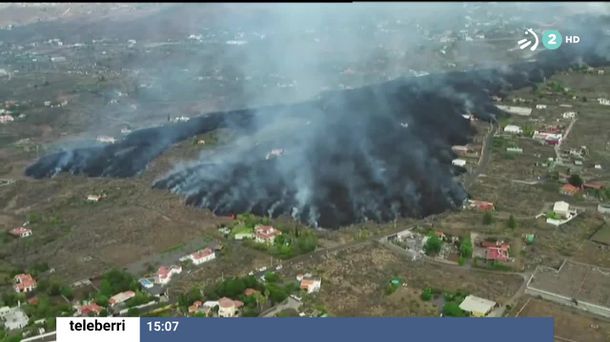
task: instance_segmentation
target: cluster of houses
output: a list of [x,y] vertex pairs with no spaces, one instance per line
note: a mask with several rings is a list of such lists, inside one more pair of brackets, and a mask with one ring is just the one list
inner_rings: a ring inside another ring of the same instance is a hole
[[236,233],[234,237],[236,241],[237,240],[250,239],[254,239],[255,242],[263,244],[272,245],[275,241],[276,237],[283,235],[281,231],[271,226],[263,225],[257,225],[253,231],[249,232],[245,231]]
[[[223,297],[216,301],[195,301],[188,309],[190,315],[194,315],[200,313],[206,316],[210,316],[214,308],[218,307],[218,317],[222,317],[226,318],[235,317],[239,315],[241,309],[244,305],[244,303],[238,300],[234,300],[226,297]],[[252,289],[246,289],[246,291],[257,291]]]

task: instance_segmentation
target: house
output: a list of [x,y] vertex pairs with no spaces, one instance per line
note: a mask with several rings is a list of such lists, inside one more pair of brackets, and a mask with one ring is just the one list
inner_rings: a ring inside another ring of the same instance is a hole
[[90,202],[98,202],[105,198],[106,196],[106,194],[89,194],[86,199]]
[[244,304],[243,302],[225,297],[218,300],[219,309],[218,314],[221,317],[234,317],[237,315],[238,311]]
[[[519,106],[496,105],[497,108],[508,113],[521,116],[527,116],[531,115],[532,111],[532,108]],[[519,103],[520,102],[524,102],[524,99],[520,99]]]
[[536,109],[546,109],[547,107],[547,105],[543,104],[537,104],[536,107]]
[[606,187],[605,186],[603,183],[599,182],[586,182],[588,183],[584,183],[583,186],[585,189],[598,190],[602,190]]
[[480,211],[491,211],[495,210],[494,204],[492,202],[476,200],[470,200],[468,201],[470,209],[471,208],[475,208],[479,210]]
[[519,134],[523,133],[522,129],[519,126],[513,125],[507,125],[506,127],[505,125],[504,132],[507,133],[515,134]]
[[90,316],[92,315],[99,316],[99,315],[103,309],[103,307],[102,307],[97,304],[93,302],[88,304],[77,307],[77,315],[80,316]]
[[116,294],[109,299],[109,304],[112,308],[113,307],[126,301],[136,296],[135,292],[131,291],[126,291]]
[[182,267],[174,265],[170,266],[171,267],[161,266],[158,270],[158,271],[156,275],[156,282],[162,285],[165,285],[169,283],[174,275],[179,274],[182,272]]
[[456,159],[452,160],[452,166],[462,167],[462,168],[466,166],[466,160],[462,159]]
[[509,260],[509,246],[507,245],[503,245],[499,246],[491,246],[486,248],[486,260],[491,261],[500,261],[504,262]]
[[562,134],[560,133],[547,132],[539,131],[534,131],[532,138],[537,141],[551,145],[557,145],[561,143],[562,138]]
[[22,238],[28,237],[32,235],[32,230],[28,228],[22,226],[10,230],[8,233],[13,236],[15,237]]
[[17,293],[27,293],[32,291],[36,288],[37,284],[36,280],[29,274],[19,274],[14,277],[15,283],[14,288]]
[[15,307],[11,308],[7,307],[0,307],[0,321],[3,321],[4,328],[9,331],[22,329],[27,326],[29,322],[29,318],[26,314],[21,307]]
[[576,187],[568,183],[569,184],[565,184],[561,187],[560,192],[561,194],[569,196],[573,196],[577,194],[580,190],[580,188],[578,187]]
[[564,112],[562,115],[563,118],[566,119],[574,119],[576,115],[576,112],[570,111],[568,112]]
[[304,290],[309,294],[319,291],[321,286],[321,280],[320,278],[310,277],[303,277],[300,282],[300,288]]
[[114,144],[116,141],[117,140],[113,137],[109,136],[98,136],[96,139],[98,142]]
[[462,302],[459,306],[459,308],[475,317],[484,317],[490,313],[494,307],[496,307],[497,303],[493,301],[472,295],[468,295]]
[[13,116],[6,114],[8,115],[0,115],[0,122],[1,124],[5,124],[11,122],[15,121],[14,120]]
[[255,241],[258,243],[273,244],[276,237],[282,235],[282,232],[275,228],[271,226],[264,226],[260,225],[255,228]]
[[195,252],[189,255],[188,258],[192,261],[194,265],[200,265],[204,263],[212,260],[216,258],[215,252],[210,248],[205,248],[203,249]]
[[600,105],[610,106],[610,100],[603,98],[599,98],[597,99]]
[[559,201],[554,203],[553,210],[554,213],[562,217],[563,218],[567,218],[571,215],[568,203],[563,201]]
[[468,154],[469,150],[468,146],[456,145],[455,145],[451,147],[451,148],[454,153],[459,156],[465,156]]
[[507,147],[506,150],[507,152],[512,153],[519,153],[519,154],[523,153],[523,149],[518,147]]

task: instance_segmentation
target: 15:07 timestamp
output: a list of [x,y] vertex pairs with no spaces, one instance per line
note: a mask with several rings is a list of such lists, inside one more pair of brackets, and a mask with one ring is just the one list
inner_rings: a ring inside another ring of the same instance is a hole
[[148,323],[147,321],[148,331],[155,332],[173,332],[177,331],[179,325],[179,321],[164,321],[166,322],[155,321],[153,322],[149,321]]

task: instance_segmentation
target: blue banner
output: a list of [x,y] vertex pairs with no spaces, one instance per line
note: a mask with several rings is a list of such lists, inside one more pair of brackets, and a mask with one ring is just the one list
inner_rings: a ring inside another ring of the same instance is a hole
[[358,342],[384,341],[389,342],[491,342],[554,342],[554,323],[552,318],[394,318],[228,318],[150,318],[142,317],[140,323],[140,342],[190,342],[194,341],[253,342],[337,342],[341,341]]

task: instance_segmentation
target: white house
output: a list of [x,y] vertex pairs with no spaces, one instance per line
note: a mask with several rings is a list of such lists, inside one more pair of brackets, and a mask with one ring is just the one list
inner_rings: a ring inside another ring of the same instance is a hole
[[462,159],[456,159],[452,160],[452,166],[465,167],[466,165],[466,160]]
[[213,260],[216,256],[214,251],[210,248],[206,248],[201,250],[200,250],[193,253],[188,256],[188,258],[192,261],[194,265],[200,265],[206,262]]
[[126,291],[116,294],[110,298],[108,302],[110,306],[114,306],[124,302],[136,296],[135,292],[131,291]]
[[610,106],[610,100],[603,98],[599,98],[597,99],[600,105]]
[[490,313],[493,308],[498,304],[493,301],[472,295],[468,295],[462,302],[459,306],[462,310],[469,313],[473,316],[478,317],[483,317]]
[[282,234],[281,231],[271,226],[261,226],[263,225],[255,227],[255,241],[258,243],[273,244],[276,237]]
[[563,118],[566,119],[571,119],[575,118],[576,114],[576,112],[572,111],[568,111],[570,112],[564,112],[562,115]]
[[243,302],[224,297],[218,300],[219,309],[218,314],[221,317],[234,317],[237,315],[238,309],[242,307],[244,304]]
[[505,125],[504,132],[507,133],[515,134],[519,134],[523,133],[522,129],[519,126],[513,125],[507,125],[506,127]]
[[308,277],[303,277],[300,282],[300,288],[306,291],[310,294],[319,291],[321,286],[321,280],[320,278]]
[[563,201],[559,201],[554,203],[553,210],[554,213],[562,217],[563,218],[568,218],[570,215],[569,205],[567,202]]
[[173,276],[182,272],[182,267],[174,265],[170,266],[171,267],[162,266],[159,268],[156,276],[156,280],[158,284],[164,285],[168,284]]
[[2,307],[0,310],[0,320],[3,321],[5,328],[10,331],[24,328],[29,323],[29,319],[23,310],[19,307],[15,307],[11,308],[7,307]]
[[28,237],[32,235],[32,230],[28,228],[22,226],[10,230],[9,233],[11,235],[19,238],[23,238]]
[[547,105],[543,104],[537,104],[536,107],[536,109],[546,109],[547,107]]

